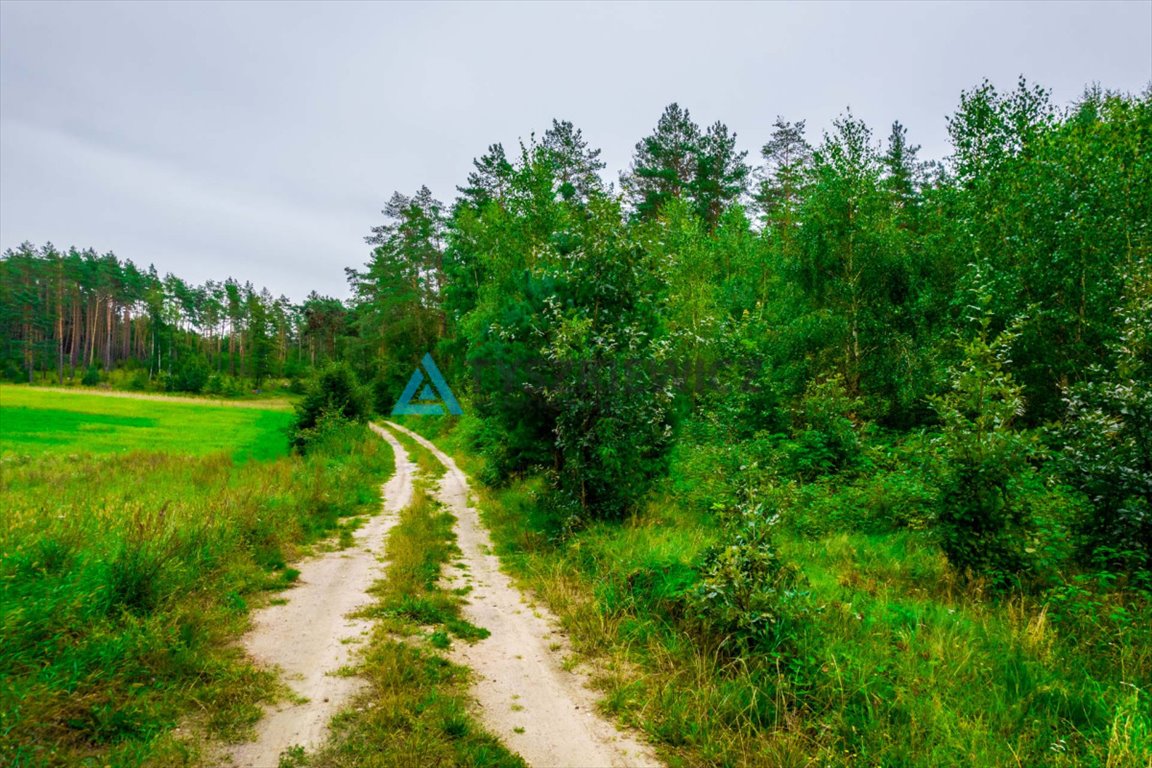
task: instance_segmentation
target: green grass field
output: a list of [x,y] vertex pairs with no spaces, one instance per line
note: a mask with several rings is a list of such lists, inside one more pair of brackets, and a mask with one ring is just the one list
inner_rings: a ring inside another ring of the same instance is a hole
[[379,509],[379,485],[392,469],[392,452],[363,426],[353,425],[324,434],[305,457],[288,453],[288,411],[220,406],[177,400],[135,399],[4,386],[0,395],[0,757],[3,766],[173,766],[202,764],[200,738],[238,738],[259,715],[259,703],[280,695],[274,673],[254,668],[235,645],[250,611],[299,575],[290,565],[312,541],[349,530],[352,516]]
[[202,455],[226,451],[235,459],[269,459],[286,455],[288,446],[284,433],[292,419],[290,411],[196,403],[183,400],[165,401],[159,398],[137,398],[15,386],[0,386],[0,453],[81,453],[104,454],[143,450],[172,452],[187,455]]

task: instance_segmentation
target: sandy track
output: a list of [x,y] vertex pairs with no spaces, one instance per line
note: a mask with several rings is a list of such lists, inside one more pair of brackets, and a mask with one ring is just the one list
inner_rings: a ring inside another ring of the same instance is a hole
[[390,444],[395,456],[396,472],[383,488],[383,510],[355,532],[353,547],[310,558],[295,566],[302,572],[296,586],[283,594],[288,603],[270,606],[254,614],[254,628],[242,640],[246,650],[259,664],[280,667],[292,692],[308,701],[281,704],[266,710],[264,718],[257,724],[256,740],[231,748],[231,760],[241,768],[277,768],[280,752],[295,744],[310,750],[324,742],[330,719],[365,684],[358,678],[334,675],[337,670],[353,663],[356,645],[371,628],[369,620],[348,618],[348,614],[372,602],[366,591],[383,573],[382,559],[387,532],[398,520],[399,512],[411,502],[415,466],[394,436],[373,424],[372,428]]
[[463,613],[469,621],[492,632],[490,637],[474,644],[453,643],[452,660],[474,669],[472,694],[480,706],[479,714],[485,726],[534,768],[572,767],[599,768],[661,765],[650,748],[634,735],[620,731],[596,713],[596,697],[583,677],[564,670],[558,650],[565,646],[556,620],[541,607],[527,606],[521,593],[501,571],[487,531],[469,500],[468,479],[453,460],[426,439],[390,421],[387,425],[408,435],[432,453],[448,469],[438,485],[437,497],[457,517],[456,532],[466,569],[449,567],[445,576],[451,587],[473,584]]
[[270,398],[246,400],[147,393],[89,388],[30,385],[17,385],[27,391],[39,391],[63,394],[90,395],[104,397],[176,403],[195,404],[214,407],[228,407],[267,410],[287,411],[292,409],[292,401],[286,398]]

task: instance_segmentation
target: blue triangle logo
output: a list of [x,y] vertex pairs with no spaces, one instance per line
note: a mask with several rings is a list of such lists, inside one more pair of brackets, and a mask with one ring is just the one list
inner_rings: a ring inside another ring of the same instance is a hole
[[[461,408],[429,353],[426,353],[417,367],[392,411],[392,415],[443,415],[447,413],[454,415],[462,415]],[[441,402],[428,402],[440,399]]]

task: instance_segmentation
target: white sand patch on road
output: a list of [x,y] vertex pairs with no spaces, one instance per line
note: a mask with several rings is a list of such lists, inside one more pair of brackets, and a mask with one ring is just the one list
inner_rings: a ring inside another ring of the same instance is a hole
[[281,668],[285,682],[301,702],[285,702],[267,709],[257,728],[256,740],[231,748],[231,759],[238,768],[276,768],[281,752],[296,744],[310,750],[320,745],[327,736],[329,720],[365,685],[362,679],[337,675],[339,669],[353,665],[355,651],[372,626],[370,621],[347,616],[371,603],[367,590],[382,574],[387,531],[398,521],[400,511],[411,503],[415,466],[394,436],[372,424],[372,428],[390,444],[395,456],[396,472],[383,488],[383,510],[355,532],[353,547],[328,553],[295,564],[301,573],[297,585],[283,594],[288,603],[266,607],[254,614],[252,630],[241,640],[246,650],[261,665]]
[[474,644],[454,642],[451,659],[474,670],[471,693],[479,705],[479,716],[484,725],[534,768],[618,768],[661,765],[651,749],[632,733],[622,732],[596,712],[597,697],[582,676],[562,669],[562,656],[551,646],[565,646],[556,621],[542,606],[531,608],[506,574],[502,573],[488,533],[470,502],[468,480],[452,459],[423,437],[390,421],[387,425],[409,436],[426,448],[447,468],[436,495],[458,519],[455,528],[466,569],[448,568],[449,587],[462,586],[470,577],[473,589],[463,610],[465,619],[492,632],[489,637]]

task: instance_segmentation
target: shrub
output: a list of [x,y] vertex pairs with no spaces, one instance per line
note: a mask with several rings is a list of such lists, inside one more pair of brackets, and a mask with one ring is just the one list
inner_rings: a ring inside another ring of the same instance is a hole
[[688,611],[704,634],[718,638],[727,655],[736,656],[751,651],[784,652],[798,624],[807,612],[807,594],[801,590],[804,580],[798,567],[780,560],[773,541],[773,530],[779,519],[777,515],[767,515],[761,505],[739,509],[725,524],[725,533],[721,542],[705,550],[697,566],[699,581],[686,595]]
[[783,464],[786,472],[810,480],[822,475],[835,473],[859,466],[863,458],[862,444],[852,417],[859,408],[860,402],[846,393],[842,378],[837,375],[820,382],[811,382],[801,401],[798,414],[798,427],[793,440],[785,445]]
[[555,412],[553,432],[559,460],[555,477],[558,490],[577,501],[583,514],[591,518],[621,518],[633,512],[654,480],[666,470],[667,453],[672,437],[671,410],[672,388],[662,367],[668,348],[664,342],[654,343],[639,325],[621,323],[614,327],[597,330],[587,317],[572,315],[557,302],[550,309],[555,335],[544,353],[554,377],[543,389],[544,399]]
[[100,384],[101,379],[99,367],[93,363],[86,370],[81,379],[81,384],[85,386],[96,386]]
[[315,439],[314,431],[322,420],[329,421],[339,418],[351,422],[364,422],[371,412],[367,395],[359,384],[350,367],[342,363],[335,363],[322,370],[296,409],[296,420],[292,428],[292,444],[299,450],[304,450],[309,442]]
[[390,413],[397,402],[398,395],[406,384],[406,380],[400,379],[394,370],[381,369],[370,382],[368,388],[374,409],[377,413],[386,414]]
[[356,423],[343,415],[339,410],[322,410],[313,427],[297,429],[293,436],[293,444],[302,453],[311,454],[318,453],[340,455],[339,446],[347,442],[355,437]]
[[1069,417],[1059,434],[1066,443],[1059,462],[1065,477],[1092,500],[1092,510],[1080,518],[1081,558],[1097,567],[1152,570],[1152,384],[1152,264],[1147,263],[1129,273],[1127,304],[1118,311],[1121,322],[1120,341],[1113,346],[1117,364],[1107,369],[1097,366],[1089,370],[1087,380],[1066,390],[1065,397]]
[[1007,352],[1015,335],[1008,331],[989,341],[990,316],[979,320],[980,332],[964,346],[963,362],[951,371],[951,391],[931,400],[944,426],[937,441],[940,462],[936,473],[940,497],[937,527],[940,543],[951,564],[962,573],[971,572],[988,576],[994,585],[1004,587],[1027,569],[1029,543],[1033,534],[1028,492],[1038,487],[1029,459],[1034,455],[1033,442],[1013,428],[1013,422],[1025,412],[1021,388],[1006,370]]
[[214,372],[207,376],[202,391],[208,394],[223,397],[234,397],[243,394],[244,390],[243,383],[236,377],[224,373]]
[[557,407],[556,442],[562,459],[558,477],[558,487],[579,501],[580,507],[595,518],[623,517],[633,511],[654,479],[664,471],[666,453],[671,437],[668,409],[670,398],[643,368],[644,359],[631,360],[624,358],[609,362],[593,361],[587,366],[575,367],[550,394]]
[[147,389],[149,384],[149,379],[148,372],[144,370],[138,370],[128,379],[126,387],[133,391],[143,391]]
[[209,369],[203,358],[196,357],[183,361],[175,374],[167,382],[172,391],[199,393],[204,389],[209,377]]
[[27,381],[28,375],[26,370],[19,365],[16,361],[10,360],[5,360],[2,365],[2,369],[0,369],[0,377],[5,381],[16,383]]
[[160,392],[171,392],[175,390],[172,385],[173,377],[168,371],[161,370],[155,374],[150,383],[150,390]]

